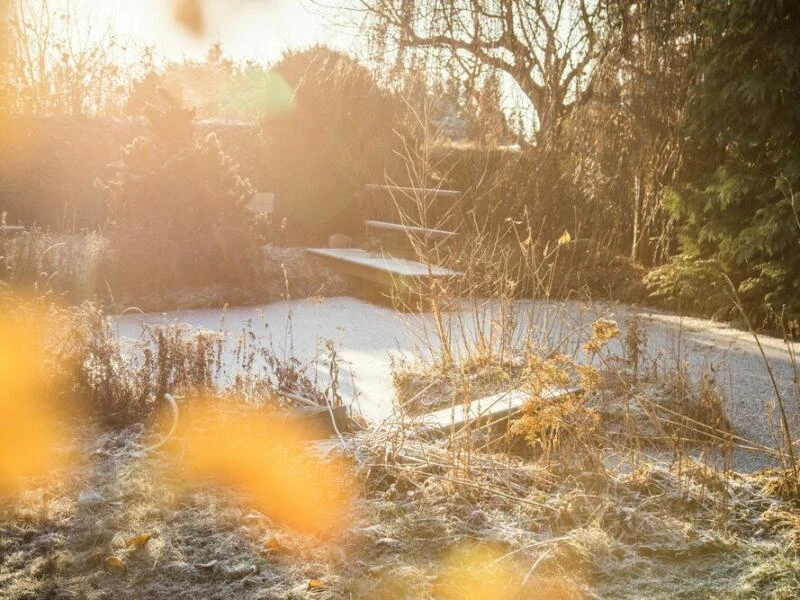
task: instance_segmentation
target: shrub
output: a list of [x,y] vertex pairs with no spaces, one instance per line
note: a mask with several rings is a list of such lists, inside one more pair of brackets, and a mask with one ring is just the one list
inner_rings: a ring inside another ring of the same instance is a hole
[[729,291],[719,263],[715,260],[705,260],[682,256],[675,256],[669,263],[651,271],[645,278],[645,283],[652,295],[666,304],[669,308],[688,313],[701,315],[709,313],[709,308],[714,307],[713,318],[726,319],[733,317],[733,307],[730,302]]
[[108,179],[113,175],[113,163],[118,160],[121,148],[136,137],[146,132],[146,125],[137,121],[117,121],[79,117],[58,117],[36,118],[13,115],[4,129],[0,129],[0,212],[7,212],[8,224],[35,225],[73,234],[83,228],[98,229],[107,217],[102,195],[94,185],[97,178]]
[[108,233],[112,252],[109,279],[112,288],[135,291],[206,285],[217,283],[250,286],[261,281],[260,255],[251,226],[251,217],[245,205],[252,193],[249,182],[239,176],[237,166],[224,152],[215,134],[195,141],[191,126],[191,114],[173,106],[164,114],[151,116],[153,135],[138,138],[126,147],[115,178],[101,185],[108,207],[110,218]]
[[316,47],[304,52],[286,55],[274,70],[295,90],[291,108],[287,111],[267,118],[262,122],[267,166],[273,174],[273,186],[279,197],[281,216],[288,218],[292,230],[299,234],[320,236],[337,231],[351,234],[360,232],[352,215],[356,209],[352,200],[353,192],[365,182],[372,181],[382,182],[387,164],[392,161],[392,150],[398,140],[394,130],[399,113],[398,101],[378,86],[367,69],[348,56],[322,47]]
[[[800,8],[796,3],[762,3],[739,1],[707,3],[704,18],[715,40],[697,63],[698,77],[687,109],[686,130],[693,161],[669,200],[669,208],[681,224],[681,250],[686,259],[699,263],[714,259],[736,287],[736,294],[753,319],[778,311],[790,319],[800,314],[800,227],[795,193],[800,187],[800,153],[797,142],[800,131],[796,98],[800,90],[800,74],[796,58],[800,52]],[[712,313],[731,305],[730,299],[720,298],[722,306],[701,285],[694,300]],[[684,269],[693,278],[695,270]],[[690,281],[683,289],[692,289]]]

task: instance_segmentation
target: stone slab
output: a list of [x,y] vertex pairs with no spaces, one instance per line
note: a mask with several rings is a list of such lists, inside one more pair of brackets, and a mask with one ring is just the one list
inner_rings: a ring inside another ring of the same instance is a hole
[[[458,431],[470,425],[474,428],[485,427],[509,419],[519,412],[524,405],[531,397],[530,392],[519,389],[499,393],[475,400],[467,404],[442,409],[421,416],[422,424],[445,432]],[[572,395],[580,393],[582,389],[577,388],[555,388],[546,390],[542,395],[545,400],[556,400]]]

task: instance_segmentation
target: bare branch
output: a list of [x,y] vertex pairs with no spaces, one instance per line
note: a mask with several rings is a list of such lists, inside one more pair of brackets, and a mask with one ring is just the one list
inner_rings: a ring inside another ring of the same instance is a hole
[[[538,117],[540,134],[546,138],[552,136],[571,105],[583,92],[583,81],[590,73],[600,46],[598,20],[603,0],[432,0],[423,2],[415,0],[358,0],[375,30],[395,40],[400,50],[440,51],[451,56],[462,66],[466,61],[459,55],[468,54],[478,64],[509,74],[530,101]],[[475,73],[473,65],[463,76],[470,77]]]

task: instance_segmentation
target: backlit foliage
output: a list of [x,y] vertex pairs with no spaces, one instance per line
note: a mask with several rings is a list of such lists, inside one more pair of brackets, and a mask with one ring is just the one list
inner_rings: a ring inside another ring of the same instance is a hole
[[251,217],[245,206],[253,194],[249,182],[239,175],[238,167],[224,151],[215,135],[195,140],[191,123],[192,113],[172,102],[165,112],[152,115],[153,135],[138,138],[125,148],[115,177],[101,186],[108,205],[110,224],[108,230],[113,256],[108,280],[112,288],[135,289],[206,285],[212,283],[257,284],[261,276],[261,260],[251,226]]
[[[588,358],[588,362],[579,362],[571,357],[560,354],[543,357],[536,353],[530,353],[527,357],[525,379],[532,394],[531,400],[523,407],[522,416],[512,427],[512,431],[526,438],[531,445],[542,452],[545,457],[557,457],[562,463],[596,467],[598,458],[595,436],[600,425],[600,416],[597,411],[587,405],[587,397],[599,385],[602,375],[594,361],[598,357],[602,360],[601,354],[610,341],[620,336],[620,329],[615,321],[608,319],[599,319],[593,323],[591,338],[583,345]],[[548,398],[547,390],[560,389],[569,389],[577,383],[581,389],[556,399]]]
[[264,155],[273,178],[272,184],[278,195],[281,215],[289,218],[290,231],[305,233],[304,242],[311,236],[326,232],[362,233],[357,224],[357,208],[353,203],[353,192],[366,182],[381,182],[388,165],[394,160],[393,151],[400,140],[395,129],[398,125],[400,104],[398,99],[379,87],[368,69],[349,56],[318,45],[306,51],[287,53],[276,66],[269,79],[258,83],[281,97],[283,88],[288,85],[294,91],[290,110],[269,110],[262,122]]
[[592,330],[592,337],[585,343],[584,348],[587,354],[594,355],[598,353],[612,340],[620,336],[620,330],[618,324],[614,321],[606,319],[599,319],[593,323]]
[[772,310],[779,314],[785,306],[787,318],[800,312],[800,231],[796,195],[800,187],[800,153],[797,142],[800,132],[797,97],[800,90],[800,6],[795,2],[708,2],[702,16],[714,40],[695,66],[698,74],[691,98],[685,129],[693,161],[685,171],[682,183],[670,196],[668,207],[681,223],[682,259],[666,267],[666,273],[653,281],[660,293],[670,278],[676,280],[671,296],[677,305],[687,295],[702,312],[718,312],[727,317],[735,315],[730,298],[714,291],[715,280],[702,274],[711,265],[730,276],[748,312],[761,320]]

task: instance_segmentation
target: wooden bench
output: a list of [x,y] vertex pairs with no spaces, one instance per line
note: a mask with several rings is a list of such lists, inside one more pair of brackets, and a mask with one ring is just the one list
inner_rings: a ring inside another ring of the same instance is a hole
[[361,209],[365,216],[365,226],[367,230],[390,233],[397,232],[420,239],[436,241],[456,237],[453,211],[454,201],[460,197],[461,193],[453,190],[418,188],[372,184],[366,184],[360,193]]
[[396,194],[402,194],[410,197],[417,198],[421,194],[424,196],[429,195],[444,198],[458,199],[461,195],[461,191],[451,190],[418,188],[403,186],[395,186],[383,184],[367,184],[362,188],[368,192],[386,192]]
[[[443,228],[427,226],[427,209],[441,199],[455,200],[461,193],[453,190],[426,189],[375,184],[367,184],[361,190],[360,197],[368,248],[309,248],[307,252],[326,261],[329,266],[346,274],[395,291],[416,293],[429,288],[436,280],[458,278],[460,273],[437,265],[428,260],[419,261],[417,241],[425,249],[431,244],[444,243],[457,237],[458,233]],[[431,220],[438,222],[451,211],[448,207],[444,212],[438,209],[431,211]],[[392,202],[381,205],[373,201],[377,196]],[[418,217],[417,222],[407,216],[416,211],[411,217]]]
[[421,288],[425,289],[438,279],[447,279],[461,276],[458,272],[442,267],[401,258],[371,253],[363,249],[357,248],[336,249],[330,248],[311,248],[306,251],[324,260],[330,267],[348,275],[372,282],[382,288],[390,288],[396,291],[407,293],[415,293]]

